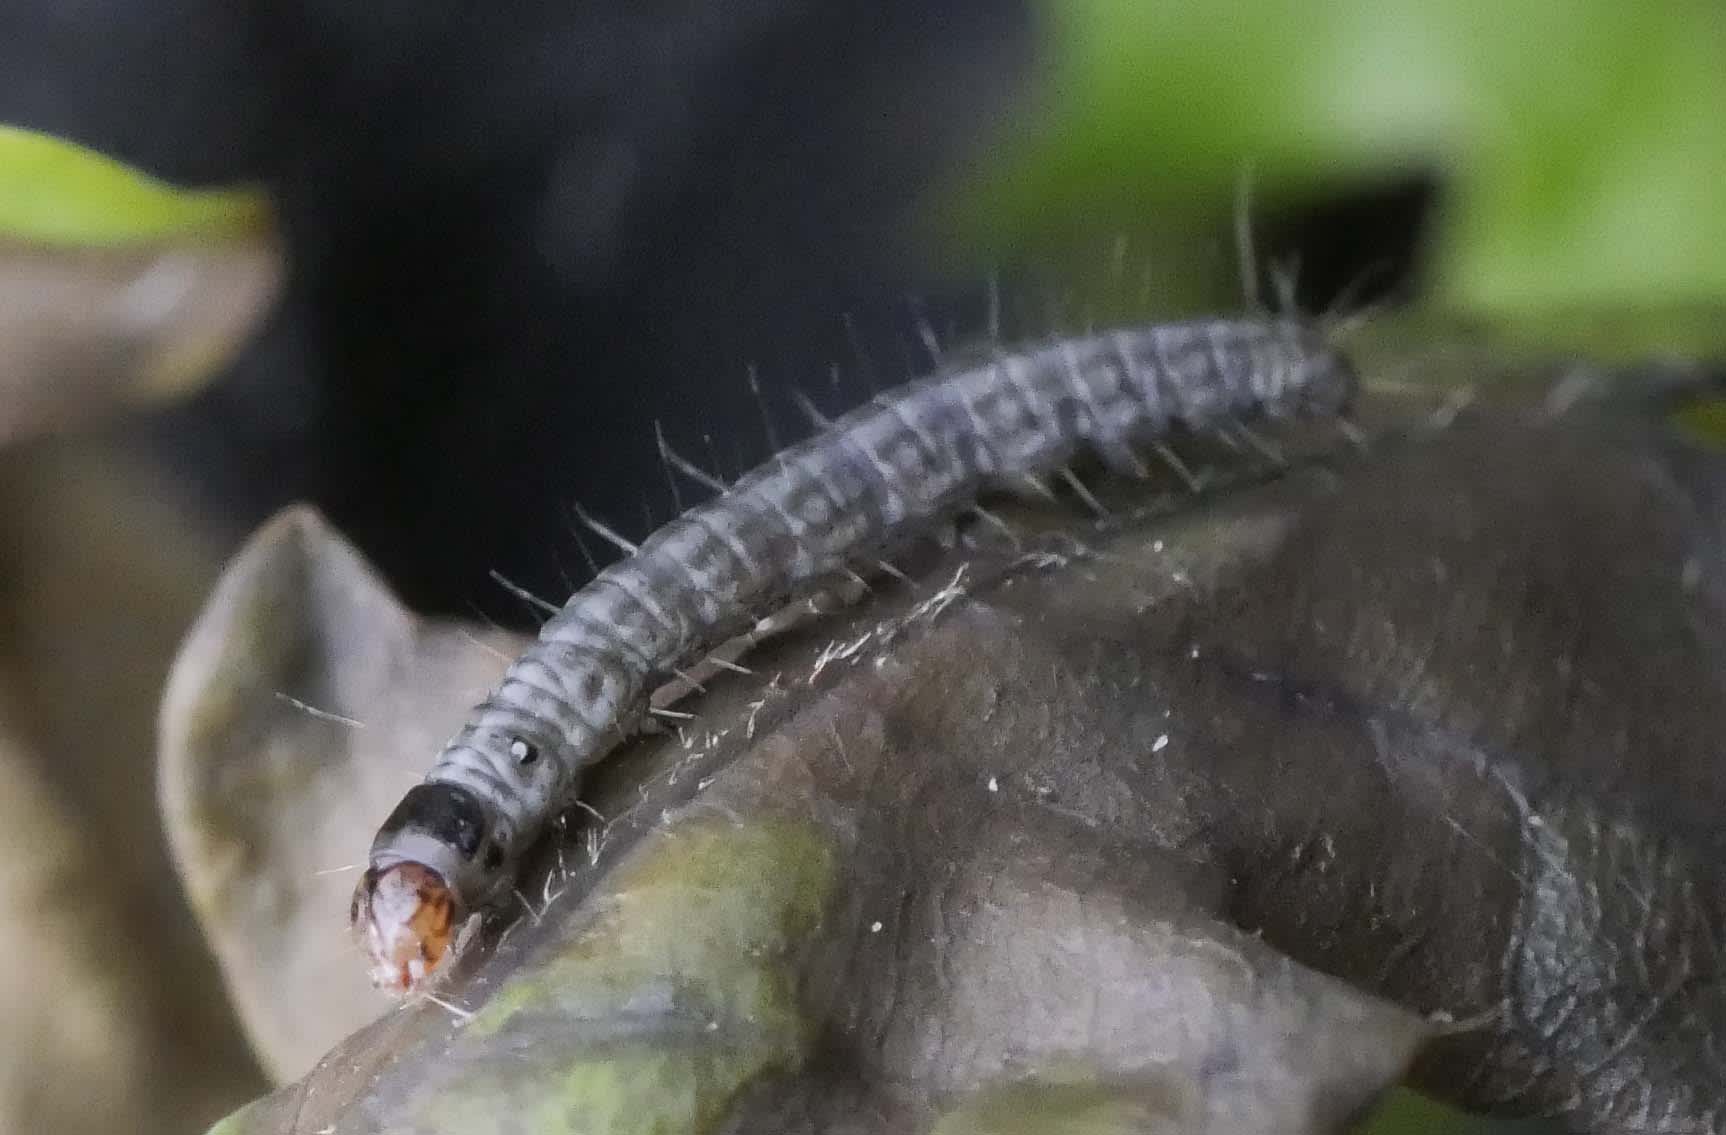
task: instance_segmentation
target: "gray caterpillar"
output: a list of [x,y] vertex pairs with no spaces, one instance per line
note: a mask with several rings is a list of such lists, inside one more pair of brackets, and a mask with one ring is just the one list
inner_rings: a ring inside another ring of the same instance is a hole
[[1246,417],[1333,413],[1343,408],[1357,384],[1352,367],[1314,328],[1289,320],[1217,320],[1163,325],[1064,340],[918,380],[875,398],[667,525],[573,596],[439,756],[426,781],[409,791],[376,835],[351,911],[378,986],[407,992],[439,965],[466,913],[509,893],[522,852],[575,797],[582,771],[624,740],[644,711],[653,689],[692,659],[732,638],[794,593],[971,502],[991,481],[1055,470],[1087,446],[1114,468],[1141,469],[1132,446],[1167,435],[1172,427],[1203,429]]

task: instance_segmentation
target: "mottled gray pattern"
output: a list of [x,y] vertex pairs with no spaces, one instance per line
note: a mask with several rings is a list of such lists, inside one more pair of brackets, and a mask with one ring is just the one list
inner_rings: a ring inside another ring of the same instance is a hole
[[[519,855],[551,817],[573,800],[581,772],[627,736],[655,685],[812,583],[882,550],[911,530],[968,505],[990,480],[1050,471],[1088,447],[1113,467],[1140,468],[1133,445],[1163,437],[1175,426],[1202,431],[1245,417],[1335,412],[1355,388],[1353,371],[1313,328],[1288,320],[1217,320],[1154,326],[1060,341],[927,377],[878,397],[811,438],[786,449],[721,495],[668,524],[571,598],[442,753],[427,780],[467,788],[483,801],[493,855],[477,854],[463,878],[448,880],[466,905],[488,902],[509,884]],[[412,858],[401,834],[384,831],[371,849],[374,868]],[[524,764],[516,755],[526,741],[535,758]]]

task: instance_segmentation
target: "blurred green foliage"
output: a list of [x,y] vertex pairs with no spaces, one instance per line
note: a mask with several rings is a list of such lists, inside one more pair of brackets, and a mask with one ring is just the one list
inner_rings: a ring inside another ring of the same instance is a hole
[[[1264,205],[1290,204],[1327,192],[1422,173],[1437,177],[1443,203],[1426,259],[1423,293],[1443,307],[1514,325],[1576,310],[1706,308],[1726,302],[1726,7],[1715,0],[1577,0],[1557,5],[1538,0],[1341,0],[1323,5],[1291,0],[1045,0],[1042,36],[1047,53],[1037,103],[997,147],[977,181],[962,194],[961,219],[972,244],[994,257],[1030,246],[1054,247],[1078,223],[1153,234],[1223,212],[1249,162]],[[1726,343],[1716,318],[1711,345]]]
[[1690,402],[1673,413],[1672,420],[1682,434],[1693,443],[1718,451],[1726,451],[1726,398],[1704,398]]
[[268,225],[268,206],[261,192],[240,188],[198,190],[175,187],[93,151],[61,139],[0,123],[0,239],[40,245],[84,247],[122,245],[164,240],[218,240],[255,232]]

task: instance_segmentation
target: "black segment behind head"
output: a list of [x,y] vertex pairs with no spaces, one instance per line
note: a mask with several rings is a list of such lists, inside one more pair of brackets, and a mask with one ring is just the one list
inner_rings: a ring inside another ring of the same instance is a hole
[[455,848],[465,858],[471,858],[478,850],[486,833],[484,811],[478,799],[468,790],[450,784],[419,784],[408,791],[382,826],[380,838],[411,829],[432,836]]

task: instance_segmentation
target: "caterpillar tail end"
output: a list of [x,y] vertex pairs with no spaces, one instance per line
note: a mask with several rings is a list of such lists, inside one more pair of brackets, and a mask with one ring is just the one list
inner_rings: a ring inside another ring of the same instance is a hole
[[350,913],[352,928],[371,963],[370,974],[373,986],[402,997],[420,987],[452,950],[460,920],[456,895],[438,872],[418,862],[402,861],[383,868],[368,868],[356,889]]

